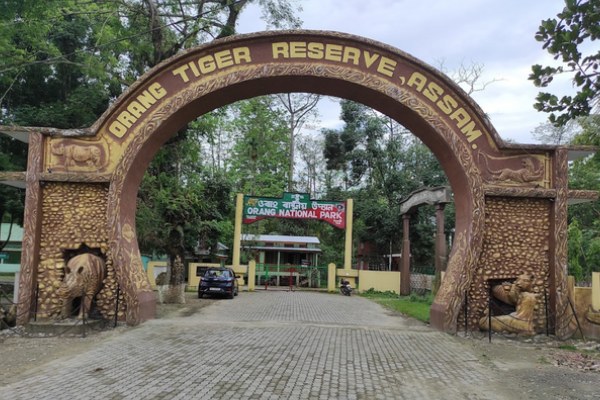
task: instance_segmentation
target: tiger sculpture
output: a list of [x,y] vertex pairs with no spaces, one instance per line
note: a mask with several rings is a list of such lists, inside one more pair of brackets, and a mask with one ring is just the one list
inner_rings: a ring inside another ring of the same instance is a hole
[[521,293],[517,304],[516,311],[509,314],[489,317],[486,310],[485,314],[480,320],[479,325],[482,330],[490,330],[497,332],[513,333],[530,336],[535,334],[534,325],[534,311],[537,300],[537,297],[534,293],[526,292]]
[[70,260],[65,267],[65,276],[60,286],[57,291],[61,306],[60,319],[70,318],[72,311],[73,300],[77,298],[81,298],[81,304],[78,316],[78,319],[86,319],[89,314],[93,299],[101,289],[106,273],[104,260],[98,256],[90,253],[85,253],[74,257]]
[[508,284],[502,284],[492,287],[492,293],[494,297],[507,304],[515,305],[516,310],[509,314],[489,317],[489,310],[484,311],[484,316],[480,319],[479,324],[480,329],[485,330],[491,330],[497,332],[515,333],[525,335],[535,335],[534,322],[534,312],[537,301],[537,294],[530,292],[535,276],[525,273],[517,277],[517,279],[507,288]]

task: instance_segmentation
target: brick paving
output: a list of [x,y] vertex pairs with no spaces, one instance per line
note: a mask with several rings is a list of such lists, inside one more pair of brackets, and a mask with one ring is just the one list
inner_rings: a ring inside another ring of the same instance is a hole
[[474,354],[456,338],[433,330],[413,320],[387,314],[383,308],[363,298],[311,292],[270,292],[241,293],[236,299],[218,301],[191,316],[150,321],[99,342],[95,348],[70,358],[58,359],[29,372],[18,382],[0,388],[0,399],[323,399],[494,399],[515,398],[508,392],[498,393],[498,373],[480,362]]

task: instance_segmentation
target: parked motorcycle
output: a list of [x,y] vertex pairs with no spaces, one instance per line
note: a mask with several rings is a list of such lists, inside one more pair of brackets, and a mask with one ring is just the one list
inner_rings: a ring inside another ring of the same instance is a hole
[[340,293],[347,296],[350,296],[352,292],[352,288],[349,281],[342,279],[340,283]]

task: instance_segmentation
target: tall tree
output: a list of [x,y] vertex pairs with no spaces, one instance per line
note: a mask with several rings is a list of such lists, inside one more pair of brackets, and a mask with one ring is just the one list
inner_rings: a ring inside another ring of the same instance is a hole
[[305,123],[312,117],[316,117],[317,107],[320,97],[319,95],[307,93],[286,93],[275,95],[287,114],[289,137],[289,154],[290,162],[288,174],[288,185],[287,189],[290,193],[294,191],[294,175],[295,157],[296,139]]
[[[547,87],[557,75],[566,73],[572,75],[572,81],[578,92],[573,96],[563,95],[560,99],[557,95],[547,92],[540,92],[536,98],[535,109],[549,113],[549,121],[557,125],[564,125],[569,121],[580,116],[585,116],[598,111],[598,102],[600,98],[600,50],[589,43],[600,39],[600,0],[565,0],[565,8],[554,18],[543,20],[535,37],[554,58],[561,61],[563,65],[551,66],[533,65],[530,78],[537,87]],[[587,47],[591,50],[587,56],[583,52]]]

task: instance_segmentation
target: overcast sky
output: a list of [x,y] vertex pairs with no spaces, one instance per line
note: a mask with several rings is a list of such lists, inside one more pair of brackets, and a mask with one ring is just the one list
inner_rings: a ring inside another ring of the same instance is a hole
[[[376,40],[395,47],[437,68],[443,63],[446,71],[453,71],[462,65],[480,64],[484,66],[483,82],[497,80],[483,91],[473,95],[474,99],[488,115],[501,137],[521,143],[536,143],[531,133],[534,128],[547,120],[547,115],[532,109],[538,90],[528,78],[533,64],[552,65],[557,64],[534,38],[541,20],[555,17],[564,7],[564,0],[368,0],[297,0],[303,9],[300,14],[304,29],[312,29],[344,32]],[[247,33],[265,30],[265,24],[260,18],[260,11],[253,6],[244,12],[238,26],[238,33]],[[321,108],[321,123],[323,127],[334,128],[341,127],[338,108],[331,102],[326,102]],[[569,90],[570,81],[563,79],[550,86],[550,90],[560,95],[559,84],[562,90]]]

